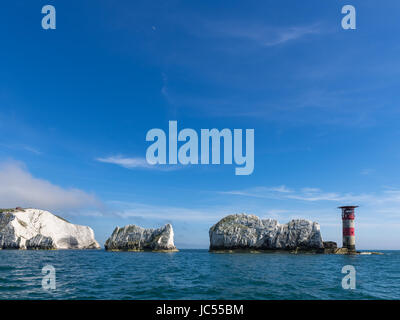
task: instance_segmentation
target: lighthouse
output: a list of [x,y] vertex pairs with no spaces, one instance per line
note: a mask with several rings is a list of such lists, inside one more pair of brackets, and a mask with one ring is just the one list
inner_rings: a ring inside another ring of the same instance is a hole
[[355,244],[355,227],[354,223],[355,215],[355,209],[359,206],[340,206],[342,207],[338,207],[342,210],[342,214],[343,236],[343,248],[347,248],[349,252],[354,252],[356,251]]

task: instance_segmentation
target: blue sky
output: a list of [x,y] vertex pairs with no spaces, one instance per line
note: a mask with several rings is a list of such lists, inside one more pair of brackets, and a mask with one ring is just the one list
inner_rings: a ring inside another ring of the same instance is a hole
[[[305,218],[320,222],[323,239],[341,242],[341,225],[339,205],[360,204],[356,218],[356,241],[359,249],[400,249],[400,177],[398,166],[400,159],[400,110],[399,105],[400,45],[398,41],[400,5],[399,1],[350,1],[357,11],[357,30],[342,30],[341,25],[343,1],[287,1],[205,1],[117,1],[50,1],[10,1],[3,3],[0,12],[2,48],[0,52],[0,169],[0,206],[34,206],[61,214],[72,222],[92,226],[98,240],[103,243],[117,225],[136,224],[146,227],[156,227],[169,222],[174,225],[176,245],[180,248],[206,248],[208,244],[208,228],[226,214],[241,212],[252,213],[264,218],[276,218],[283,224],[294,218]],[[236,176],[231,165],[211,165],[152,167],[142,166],[148,144],[145,140],[146,132],[153,128],[167,129],[169,120],[178,120],[178,129],[191,128],[199,132],[201,128],[255,128],[255,170],[250,176]],[[46,3],[56,7],[57,30],[41,29],[41,8]]]

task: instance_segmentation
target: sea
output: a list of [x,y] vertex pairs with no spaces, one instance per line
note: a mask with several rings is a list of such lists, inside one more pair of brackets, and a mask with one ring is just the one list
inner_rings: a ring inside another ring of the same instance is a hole
[[[272,253],[211,253],[206,250],[188,250],[170,253],[140,252],[109,252],[102,250],[66,250],[44,251],[0,250],[0,299],[155,299],[268,299],[279,300],[294,299],[298,300],[331,299],[400,299],[400,251],[382,251],[384,255],[339,255]],[[354,272],[355,288],[349,287],[349,279],[342,279],[350,274],[341,272],[346,265]]]

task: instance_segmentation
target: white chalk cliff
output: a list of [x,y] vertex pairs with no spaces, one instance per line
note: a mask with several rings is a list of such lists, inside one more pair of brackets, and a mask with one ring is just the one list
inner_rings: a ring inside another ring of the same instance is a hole
[[94,232],[90,227],[77,225],[70,223],[63,219],[47,211],[36,209],[19,209],[1,210],[0,215],[0,249],[98,249],[100,247],[94,237]]
[[210,250],[229,250],[242,249],[265,250],[275,249],[276,250],[290,250],[298,248],[303,249],[322,249],[324,246],[320,231],[320,227],[318,223],[300,219],[296,220],[292,220],[286,224],[279,224],[277,220],[271,219],[261,219],[254,215],[242,214],[228,215],[209,229],[210,245]]
[[108,250],[135,251],[177,251],[177,250],[174,244],[174,233],[171,224],[167,224],[159,229],[147,229],[134,225],[128,225],[122,228],[116,227],[111,236],[105,243],[105,249]]

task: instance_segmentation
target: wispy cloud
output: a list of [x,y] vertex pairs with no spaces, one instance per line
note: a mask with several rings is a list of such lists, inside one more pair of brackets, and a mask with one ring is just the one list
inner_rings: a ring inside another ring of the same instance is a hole
[[233,208],[222,206],[221,207],[215,206],[209,206],[202,208],[193,208],[163,205],[148,204],[135,202],[114,201],[110,201],[106,203],[112,208],[115,215],[124,218],[129,218],[133,217],[151,219],[163,219],[181,221],[199,221],[212,222],[217,221],[224,216],[232,213],[236,213]]
[[311,188],[307,187],[299,189],[291,189],[284,186],[280,186],[278,187],[258,187],[240,190],[222,191],[221,194],[233,195],[258,198],[285,200],[295,200],[309,202],[327,201],[345,203],[362,203],[371,205],[390,204],[396,204],[400,206],[400,190],[394,189],[388,189],[373,193],[363,193],[359,194],[336,192],[327,192],[317,188]]
[[292,190],[283,185],[276,187],[272,187],[268,189],[271,191],[273,191],[283,193],[288,193],[292,192]]
[[13,150],[22,150],[27,151],[34,154],[38,155],[42,154],[42,152],[36,148],[31,146],[26,145],[16,144],[0,143],[0,147],[2,147]]
[[101,158],[96,158],[96,161],[118,165],[123,167],[126,168],[132,169],[133,168],[149,168],[156,167],[147,163],[146,159],[137,157],[138,158],[130,158],[117,155],[118,156],[113,156]]
[[65,188],[55,185],[48,181],[32,176],[23,164],[15,161],[8,161],[10,162],[0,163],[0,207],[14,207],[18,206],[27,207],[33,207],[48,210],[72,211],[84,209],[100,209],[102,205],[101,201],[94,195],[75,188]]
[[280,198],[285,194],[288,195],[293,193],[293,191],[292,190],[283,185],[282,186],[272,187],[257,187],[239,190],[222,191],[220,192],[221,194],[242,196],[260,198],[275,198],[273,199]]
[[129,169],[151,169],[163,171],[172,171],[186,167],[190,167],[190,165],[186,165],[176,164],[177,165],[149,164],[145,158],[137,157],[126,157],[119,155],[114,156],[104,157],[95,158],[96,161],[106,163],[113,164]]
[[307,25],[287,26],[271,26],[260,23],[255,24],[243,23],[236,21],[234,22],[224,21],[222,22],[209,22],[205,23],[205,27],[209,31],[205,34],[218,37],[242,39],[243,40],[250,41],[262,47],[268,47],[280,45],[312,35],[319,34],[324,31],[319,23],[315,23]]
[[374,173],[375,171],[374,169],[366,168],[367,169],[363,169],[360,173],[362,175],[369,175]]
[[[231,88],[236,91],[229,95],[212,97],[205,95],[193,95],[168,87],[168,83],[164,83],[161,93],[170,106],[182,113],[196,114],[205,117],[223,117],[257,119],[257,121],[265,121],[286,124],[284,125],[341,126],[363,128],[377,125],[377,116],[383,113],[390,115],[394,112],[389,108],[382,109],[380,102],[368,92],[368,88],[363,88],[355,92],[351,89],[338,90],[316,89],[308,87],[298,93],[288,92],[279,98],[261,95],[262,99],[242,98],[239,93],[245,88],[250,91],[247,87],[248,83],[239,81],[243,87]],[[257,87],[255,83],[253,89]]]
[[28,146],[24,146],[23,148],[27,151],[28,151],[37,155],[43,154],[42,153],[42,152],[35,148]]
[[284,43],[302,38],[308,35],[317,34],[321,32],[319,28],[318,29],[316,25],[311,25],[313,26],[301,26],[285,28],[279,30],[275,35],[275,39],[271,38],[272,39],[265,39],[264,42],[263,42],[265,46],[270,46],[279,45]]

